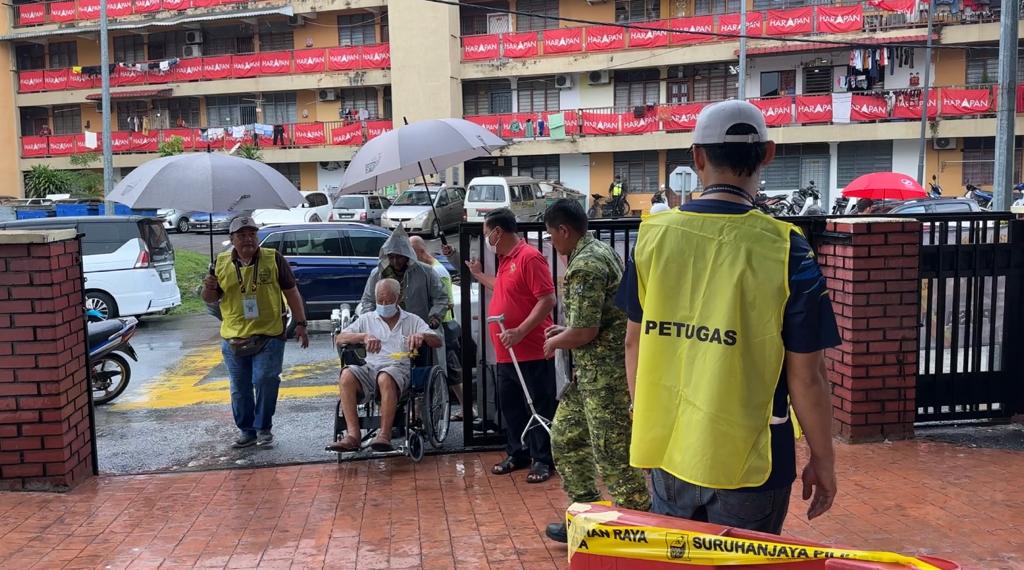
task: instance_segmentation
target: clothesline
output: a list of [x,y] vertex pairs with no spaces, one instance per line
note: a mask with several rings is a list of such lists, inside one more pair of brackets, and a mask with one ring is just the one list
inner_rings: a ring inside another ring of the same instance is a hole
[[[180,63],[180,58],[172,58],[168,59],[137,63],[117,62],[109,65],[109,70],[112,74],[116,68],[132,69],[136,71],[143,72],[152,71],[167,72]],[[94,77],[102,75],[102,66],[96,65],[94,66],[71,66],[71,73],[76,74],[83,74],[89,77]]]

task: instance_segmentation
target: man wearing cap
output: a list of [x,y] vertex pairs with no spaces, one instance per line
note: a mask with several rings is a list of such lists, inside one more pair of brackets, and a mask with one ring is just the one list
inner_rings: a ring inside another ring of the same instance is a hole
[[295,334],[304,349],[308,346],[304,308],[292,271],[284,258],[276,250],[259,247],[256,233],[258,228],[250,216],[241,216],[232,221],[229,228],[232,250],[218,255],[213,273],[203,280],[202,298],[207,303],[219,303],[222,320],[221,329],[223,358],[229,372],[232,409],[235,423],[241,433],[231,447],[243,448],[255,445],[263,448],[273,443],[272,420],[276,407],[285,342],[284,309],[282,299],[286,301],[296,323]]
[[837,490],[832,446],[830,389],[825,378],[824,349],[841,343],[824,281],[808,242],[796,227],[767,216],[753,207],[759,170],[773,160],[775,151],[760,110],[745,101],[728,101],[706,107],[699,115],[693,137],[693,162],[705,189],[699,198],[643,221],[616,300],[627,314],[626,351],[627,380],[634,403],[630,461],[633,466],[652,469],[652,512],[777,534],[782,530],[796,473],[794,411],[807,439],[811,457],[802,474],[804,500],[812,499],[807,513],[810,520],[829,510]]

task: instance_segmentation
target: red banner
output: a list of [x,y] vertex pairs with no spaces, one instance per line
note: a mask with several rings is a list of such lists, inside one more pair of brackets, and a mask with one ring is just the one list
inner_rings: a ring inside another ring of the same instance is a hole
[[[649,29],[639,29],[631,28],[629,32],[629,48],[647,48],[668,46],[669,36],[668,31],[660,31]],[[654,28],[661,29],[666,28],[667,24],[663,21],[656,21],[644,24],[644,28]]]
[[18,91],[22,93],[39,92],[45,90],[45,79],[43,70],[27,70],[18,72],[19,84]]
[[524,138],[526,134],[525,120],[532,116],[528,114],[506,114],[500,116],[502,123],[502,129],[499,136],[505,139],[511,139]]
[[296,73],[309,73],[324,72],[326,63],[325,50],[321,48],[315,49],[299,50],[294,52],[294,65]]
[[161,0],[161,9],[169,11],[176,11],[185,10],[189,8],[190,4],[189,0]]
[[908,16],[912,16],[917,10],[917,0],[868,0],[868,4],[882,10],[902,13]]
[[205,8],[215,6],[221,4],[221,0],[191,0],[192,7],[201,8]]
[[290,72],[291,68],[291,52],[265,52],[259,54],[260,62],[260,75],[267,75],[286,74]]
[[110,77],[111,86],[128,86],[143,85],[147,83],[147,73],[139,70],[133,67],[119,66],[115,67]]
[[[739,14],[725,14],[719,16],[718,24],[720,33],[740,35],[740,18]],[[763,16],[760,12],[748,12],[747,17],[747,23],[746,36],[762,36]]]
[[131,0],[109,0],[107,8],[108,18],[120,18],[130,16],[133,14],[133,6]]
[[247,54],[245,55],[235,55],[231,56],[232,70],[232,77],[237,78],[249,78],[258,76],[260,69],[260,58],[258,54]]
[[134,6],[134,13],[138,14],[149,13],[160,11],[161,7],[161,0],[134,0],[133,4]]
[[75,139],[75,135],[62,135],[58,136],[48,136],[49,154],[53,156],[60,156],[74,154],[76,150]]
[[586,38],[586,51],[617,50],[626,48],[625,37],[625,29],[617,26],[592,26],[585,28]]
[[362,124],[358,122],[352,124],[334,128],[331,134],[331,145],[353,146],[362,144]]
[[[132,139],[132,132],[128,131],[115,131],[111,133],[111,142],[112,152],[117,153],[126,153],[131,151]],[[102,133],[97,133],[97,137],[99,142],[100,148],[102,148]]]
[[78,0],[77,19],[82,20],[90,20],[99,18],[100,6],[99,0]]
[[73,71],[69,71],[67,84],[69,89],[85,89],[92,88],[96,85],[97,80],[82,73],[74,73]]
[[631,112],[621,113],[620,126],[620,132],[624,134],[643,134],[655,132],[659,130],[658,118],[653,114],[637,117]]
[[294,125],[294,144],[300,146],[306,146],[321,145],[325,144],[324,125],[321,123],[300,123]]
[[621,115],[616,113],[605,113],[589,111],[581,111],[583,123],[582,129],[584,134],[589,135],[603,135],[618,134],[620,131],[620,121]]
[[22,136],[22,157],[36,157],[45,156],[48,152],[48,146],[47,137],[43,136]]
[[390,68],[390,49],[388,44],[376,44],[378,45],[364,46],[360,46],[360,66],[364,69],[386,69]]
[[851,100],[851,110],[850,119],[855,122],[860,121],[868,121],[888,119],[888,110],[887,103],[884,96],[876,95],[865,95],[853,94]]
[[466,120],[478,125],[488,130],[494,134],[500,136],[501,118],[499,115],[491,115],[487,116],[469,116],[465,117]]
[[68,86],[69,69],[64,69],[49,69],[44,71],[44,89],[48,91],[66,90]]
[[758,99],[749,100],[751,103],[760,109],[765,118],[766,125],[771,126],[783,126],[791,124],[793,119],[792,112],[792,97],[774,97],[776,98]]
[[544,54],[547,55],[567,53],[573,53],[582,51],[582,28],[557,28],[543,31]]
[[35,3],[31,4],[26,4],[17,6],[18,22],[19,25],[30,25],[41,24],[45,22],[45,4],[41,3]]
[[158,131],[149,131],[148,133],[138,132],[134,132],[130,134],[130,143],[132,152],[156,152],[159,146],[158,139]]
[[369,121],[366,123],[367,133],[367,140],[370,140],[387,132],[393,130],[393,122],[389,120],[379,120],[375,121]]
[[991,91],[987,89],[965,89],[943,88],[941,92],[941,116],[954,116],[971,115],[988,112],[992,109],[991,100]]
[[831,95],[804,95],[796,97],[796,113],[797,123],[801,124],[824,123],[831,122],[833,117],[832,106],[832,99]]
[[191,129],[167,129],[163,131],[163,141],[169,141],[175,137],[181,138],[183,142],[183,146],[184,150],[190,150],[195,148],[195,132]]
[[499,41],[500,43],[500,36],[496,34],[463,37],[462,41],[463,53],[463,59],[468,61],[479,60],[497,59],[500,54]]
[[697,117],[706,104],[703,103],[692,103],[688,104],[680,104],[663,107],[667,110],[663,114],[662,122],[664,130],[669,131],[692,131],[695,127]]
[[334,47],[327,50],[327,67],[329,71],[342,71],[358,69],[360,62],[359,48],[355,47]]
[[[713,31],[714,20],[713,16],[696,16],[698,17],[676,18],[671,21],[671,26],[674,31],[670,36],[670,43],[676,45],[706,42],[714,39],[711,35],[705,35]],[[678,33],[681,32],[703,32],[698,34],[688,33]]]
[[68,2],[55,2],[51,3],[49,8],[51,21],[61,23],[73,21],[77,19],[77,9],[76,4],[73,0]]
[[852,6],[817,6],[817,33],[837,33],[859,31],[863,29],[863,7],[860,3]]
[[202,59],[203,67],[203,78],[209,80],[230,78],[233,72],[232,55],[222,55],[220,56],[205,57]]
[[174,81],[181,82],[198,80],[202,78],[203,74],[203,65],[202,58],[191,58],[181,60],[178,65],[172,68],[172,74]]
[[534,57],[538,55],[539,51],[538,33],[535,31],[530,32],[512,33],[502,34],[502,43],[505,57],[510,58],[519,58]]
[[811,7],[803,7],[785,10],[771,10],[767,12],[767,20],[766,35],[792,35],[813,32],[813,11]]

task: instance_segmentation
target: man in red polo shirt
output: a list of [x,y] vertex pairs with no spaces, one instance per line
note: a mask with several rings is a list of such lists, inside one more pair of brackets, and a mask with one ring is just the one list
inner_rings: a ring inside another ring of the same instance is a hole
[[497,394],[506,429],[508,456],[492,468],[493,474],[505,474],[530,466],[527,483],[541,483],[550,477],[553,466],[549,433],[541,427],[533,427],[526,435],[526,446],[522,444],[520,437],[531,415],[509,352],[510,348],[514,350],[536,410],[543,418],[552,419],[556,406],[555,372],[554,361],[544,357],[545,330],[552,325],[551,313],[556,303],[555,290],[548,263],[542,254],[519,238],[515,214],[505,207],[486,214],[484,225],[485,241],[489,250],[499,255],[499,266],[495,277],[485,275],[478,259],[466,263],[475,279],[494,292],[488,307],[488,316],[505,315],[506,333],[501,333],[498,324],[489,325],[490,340],[495,350],[497,365]]

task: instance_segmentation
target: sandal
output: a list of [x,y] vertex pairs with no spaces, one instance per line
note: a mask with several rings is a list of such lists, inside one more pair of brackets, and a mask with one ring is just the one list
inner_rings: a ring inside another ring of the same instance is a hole
[[464,420],[463,411],[460,409],[451,414],[450,419],[452,421],[460,422]]
[[521,463],[517,463],[516,459],[510,456],[508,456],[502,461],[492,467],[492,474],[497,475],[505,475],[517,470],[524,469],[526,466]]
[[374,451],[379,452],[386,452],[395,451],[389,439],[383,436],[378,436],[372,440],[370,444],[370,448]]
[[331,444],[326,447],[327,451],[341,452],[358,451],[360,448],[360,441],[355,435],[346,435],[344,438]]
[[526,478],[527,483],[535,484],[547,481],[551,476],[551,467],[545,463],[534,462],[530,468],[530,471]]

